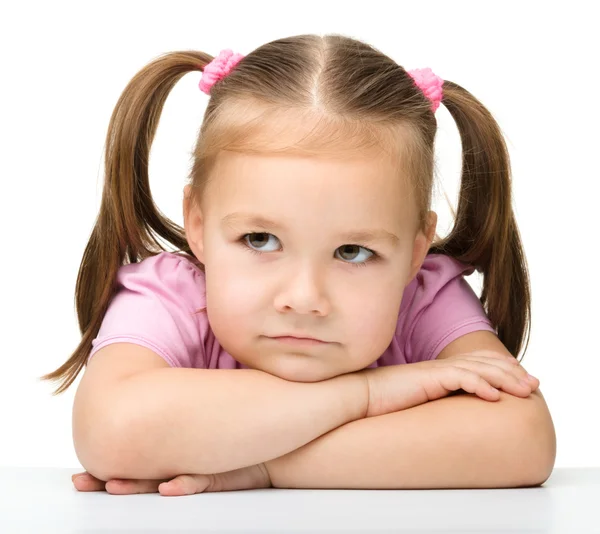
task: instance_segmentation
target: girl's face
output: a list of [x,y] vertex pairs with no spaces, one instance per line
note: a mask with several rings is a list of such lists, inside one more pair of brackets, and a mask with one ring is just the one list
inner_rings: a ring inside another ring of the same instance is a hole
[[[221,346],[237,360],[249,366],[292,381],[312,382],[363,369],[380,357],[392,341],[404,288],[416,275],[426,254],[435,230],[436,215],[430,211],[430,228],[426,235],[416,232],[416,208],[396,167],[383,155],[353,155],[351,159],[246,154],[223,151],[219,156],[203,200],[204,212],[196,208],[188,212],[188,202],[183,201],[186,236],[195,255],[205,265],[207,314],[212,329]],[[289,344],[275,338],[286,335],[307,336],[323,341],[311,344]],[[373,236],[357,235],[372,232]]]

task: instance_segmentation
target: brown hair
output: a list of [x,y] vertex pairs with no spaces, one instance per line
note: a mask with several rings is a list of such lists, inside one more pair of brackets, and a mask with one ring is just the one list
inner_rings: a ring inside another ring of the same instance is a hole
[[[356,39],[334,35],[301,35],[276,40],[261,46],[243,58],[227,76],[213,85],[195,149],[189,182],[194,192],[190,201],[200,206],[215,157],[220,150],[258,151],[263,150],[310,154],[378,146],[402,156],[397,160],[414,185],[419,213],[417,224],[424,230],[431,203],[434,169],[434,141],[437,125],[431,104],[403,67],[375,48]],[[65,363],[40,379],[64,381],[53,395],[66,391],[84,366],[114,292],[117,270],[124,264],[135,263],[166,250],[157,239],[157,235],[199,264],[186,240],[184,230],[162,214],[153,201],[149,188],[148,165],[150,150],[164,104],[175,83],[189,71],[201,71],[214,57],[199,51],[177,51],[158,56],[133,77],[122,93],[111,116],[106,139],[105,179],[100,210],[82,258],[76,283],[75,300],[82,340]],[[462,165],[461,184],[455,223],[447,237],[434,241],[428,252],[448,255],[475,267],[484,277],[480,300],[501,341],[516,358],[530,327],[530,288],[526,261],[511,203],[511,177],[509,155],[501,132],[493,116],[472,94],[455,83],[444,80],[442,101],[456,122],[462,142]],[[274,144],[273,128],[280,124],[287,128],[286,117],[318,120],[299,144],[277,148]]]

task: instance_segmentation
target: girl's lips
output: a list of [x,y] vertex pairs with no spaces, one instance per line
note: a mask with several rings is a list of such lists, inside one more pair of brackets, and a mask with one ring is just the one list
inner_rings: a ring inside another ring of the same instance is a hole
[[320,345],[328,343],[323,341],[307,338],[297,338],[289,336],[282,336],[280,337],[274,337],[272,338],[282,343],[296,345]]

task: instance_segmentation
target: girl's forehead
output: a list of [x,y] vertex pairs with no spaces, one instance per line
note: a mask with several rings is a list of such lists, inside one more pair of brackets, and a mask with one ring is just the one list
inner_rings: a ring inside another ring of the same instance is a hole
[[362,194],[377,197],[383,195],[404,196],[402,190],[407,187],[407,178],[392,158],[379,154],[355,152],[339,156],[302,156],[286,154],[260,153],[246,153],[227,151],[222,151],[213,167],[211,179],[221,183],[222,188],[229,189],[229,195],[235,190],[263,189],[268,188],[274,191],[279,190],[308,190],[330,194],[338,192],[343,195]]
[[310,206],[314,216],[324,218],[342,213],[350,218],[361,216],[373,221],[384,218],[390,221],[407,218],[407,222],[411,220],[413,198],[410,185],[391,161],[373,154],[355,153],[344,158],[322,157],[304,157],[285,155],[251,154],[223,151],[214,169],[213,182],[213,194],[207,200],[217,212],[243,211],[250,207],[258,207],[260,211],[277,213],[280,217],[306,215],[306,207]]
[[362,173],[369,172],[380,174],[386,171],[396,174],[397,169],[395,160],[378,150],[358,150],[335,153],[317,153],[310,155],[301,155],[292,150],[276,152],[266,150],[257,152],[220,150],[216,159],[217,167],[221,169],[232,168],[240,168],[248,173],[257,172],[263,172],[270,169],[276,171],[280,168],[297,169],[301,171],[320,170],[336,171],[336,169],[351,170]]
[[279,107],[260,105],[253,106],[245,102],[235,102],[223,107],[213,125],[211,138],[219,138],[218,145],[212,145],[210,152],[224,150],[232,152],[263,154],[274,154],[342,158],[350,157],[357,153],[382,153],[396,158],[410,139],[411,129],[409,123],[384,124],[362,119],[328,113],[318,109],[302,109],[291,107]]

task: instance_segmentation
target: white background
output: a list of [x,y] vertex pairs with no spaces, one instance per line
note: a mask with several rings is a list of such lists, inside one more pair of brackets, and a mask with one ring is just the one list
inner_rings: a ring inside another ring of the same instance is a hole
[[[109,118],[122,90],[138,70],[157,56],[168,51],[195,49],[215,55],[224,47],[245,54],[269,40],[302,33],[340,33],[369,42],[407,68],[431,67],[435,73],[468,89],[489,108],[505,133],[512,161],[514,206],[530,267],[533,299],[531,340],[523,365],[539,379],[559,436],[556,466],[600,466],[600,436],[596,387],[599,373],[597,251],[599,110],[598,23],[591,2],[376,2],[361,2],[41,2],[19,2],[3,7],[0,36],[1,46],[0,192],[2,236],[2,361],[0,465],[79,467],[70,435],[72,400],[81,375],[64,395],[51,397],[52,385],[37,378],[60,366],[80,342],[74,306],[74,288],[80,261],[99,207],[103,176],[103,150]],[[181,191],[191,164],[190,155],[208,97],[198,89],[200,71],[184,75],[168,97],[152,150],[150,168],[152,193],[160,210],[182,226]],[[457,129],[444,105],[435,113],[440,127],[436,144],[439,188],[455,204],[460,170],[460,142]],[[449,209],[438,193],[435,208],[440,216],[439,231],[445,235],[450,228]],[[468,278],[478,288],[479,279]]]

